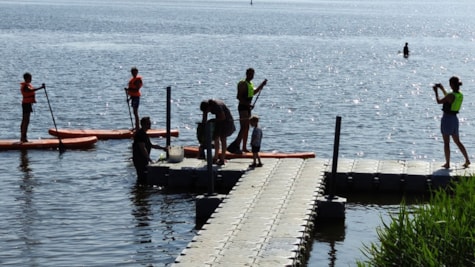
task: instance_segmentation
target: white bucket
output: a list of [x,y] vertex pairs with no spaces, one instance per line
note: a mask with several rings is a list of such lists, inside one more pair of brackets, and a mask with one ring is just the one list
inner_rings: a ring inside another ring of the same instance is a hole
[[168,147],[168,163],[178,163],[183,161],[184,157],[184,150],[183,146],[172,146]]

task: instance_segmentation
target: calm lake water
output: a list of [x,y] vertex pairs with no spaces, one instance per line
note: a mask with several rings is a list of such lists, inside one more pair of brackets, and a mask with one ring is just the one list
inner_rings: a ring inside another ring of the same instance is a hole
[[[0,1],[0,65],[1,111],[0,134],[2,139],[19,139],[21,112],[19,84],[25,71],[33,73],[33,85],[45,84],[58,128],[85,128],[118,129],[131,127],[123,90],[130,76],[130,67],[137,66],[144,79],[140,115],[151,116],[155,128],[165,128],[165,87],[172,86],[172,127],[180,130],[180,137],[173,140],[173,144],[196,145],[196,122],[200,120],[199,102],[210,97],[225,100],[237,119],[236,84],[243,77],[248,66],[256,69],[255,84],[266,78],[270,81],[256,104],[255,113],[260,115],[264,136],[262,149],[268,151],[313,151],[321,158],[332,158],[335,117],[342,116],[340,157],[358,158],[443,161],[442,140],[439,132],[440,108],[435,102],[431,83],[442,82],[448,89],[448,80],[453,74],[461,77],[465,97],[460,116],[461,137],[472,159],[475,152],[474,95],[474,1],[395,1],[389,0],[309,1],[256,0],[251,7],[248,1],[204,0],[190,1],[60,0]],[[194,235],[194,194],[168,194],[156,188],[136,188],[130,140],[99,141],[94,149],[83,151],[68,151],[59,157],[58,151],[0,151],[0,265],[5,266],[169,266]],[[355,266],[355,260],[361,258],[362,243],[376,241],[375,229],[388,214],[397,210],[397,202],[349,201],[346,221],[338,235],[332,238],[316,236],[308,266]],[[29,130],[29,139],[46,138],[53,123],[44,93],[38,90]],[[458,150],[452,146],[453,162],[460,163],[464,160]],[[407,41],[412,55],[405,60],[400,53]],[[154,151],[152,156],[158,158],[160,152]]]

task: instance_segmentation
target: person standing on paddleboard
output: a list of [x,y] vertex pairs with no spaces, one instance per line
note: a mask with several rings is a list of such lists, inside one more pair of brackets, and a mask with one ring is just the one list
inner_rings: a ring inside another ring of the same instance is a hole
[[[255,89],[252,81],[254,77],[255,71],[253,68],[248,68],[246,71],[246,78],[238,83],[237,88],[237,98],[239,102],[238,106],[238,110],[240,119],[240,129],[238,134],[236,138],[230,145],[227,150],[232,153],[241,154],[244,152],[249,152],[247,149],[247,143],[249,128],[249,119],[251,116],[251,111],[253,108],[252,102],[253,96],[260,92],[263,89],[267,82],[267,78]],[[238,149],[242,140],[242,150]]]
[[236,129],[234,124],[234,120],[230,111],[223,101],[214,99],[210,99],[201,102],[200,109],[203,113],[202,118],[202,123],[205,124],[208,118],[208,113],[211,113],[215,115],[215,123],[213,137],[214,141],[215,153],[213,161],[215,161],[217,165],[224,165],[225,163],[226,145],[227,137],[231,135]]
[[22,96],[22,114],[21,131],[21,135],[20,142],[28,142],[27,137],[27,132],[30,120],[31,111],[33,113],[32,105],[36,102],[35,95],[35,91],[46,88],[44,83],[38,88],[34,88],[31,83],[32,79],[32,75],[27,71],[23,76],[24,80],[21,84],[21,88],[20,88]]
[[139,117],[138,110],[140,103],[140,98],[141,94],[140,90],[143,85],[142,78],[138,73],[138,69],[136,67],[132,67],[131,70],[132,77],[129,81],[128,86],[128,88],[124,88],[127,92],[129,96],[129,100],[131,101],[131,105],[133,109],[133,113],[135,118],[135,130],[139,130]]
[[149,137],[146,132],[151,128],[151,122],[150,117],[143,117],[140,121],[141,128],[138,130],[134,136],[133,149],[133,162],[136,169],[137,177],[137,183],[142,184],[146,181],[147,175],[147,165],[153,161],[150,157],[150,153],[152,148],[166,150],[166,148],[158,145],[152,144]]
[[[437,103],[443,105],[443,115],[441,121],[441,131],[444,143],[444,151],[446,162],[442,167],[447,169],[450,168],[450,135],[463,155],[465,159],[465,163],[462,166],[466,168],[471,164],[466,150],[459,138],[459,121],[457,115],[461,107],[463,100],[463,95],[460,91],[460,87],[462,84],[458,77],[452,76],[449,81],[452,91],[451,93],[447,93],[442,84],[436,84],[432,87],[435,93]],[[438,92],[439,87],[445,96],[440,100]]]

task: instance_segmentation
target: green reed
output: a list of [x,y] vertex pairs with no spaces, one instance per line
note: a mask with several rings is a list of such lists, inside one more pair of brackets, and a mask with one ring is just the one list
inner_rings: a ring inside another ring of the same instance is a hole
[[399,213],[390,216],[389,222],[376,229],[379,242],[364,245],[362,252],[367,260],[357,262],[357,266],[439,266],[475,266],[475,176],[454,180],[448,188],[432,192],[428,203],[422,203],[413,207],[408,207],[403,200],[400,206]]

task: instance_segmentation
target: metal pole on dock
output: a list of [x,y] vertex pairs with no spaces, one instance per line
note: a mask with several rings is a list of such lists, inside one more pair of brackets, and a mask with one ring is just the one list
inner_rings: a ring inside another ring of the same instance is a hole
[[[171,143],[171,86],[168,86],[166,89],[166,146],[167,148],[170,147]],[[167,157],[166,157],[168,160],[169,156],[168,148],[166,152]]]
[[207,121],[205,127],[205,137],[206,151],[207,167],[208,179],[209,177],[208,184],[208,195],[213,195],[214,193],[214,187],[213,164],[213,158],[211,144],[211,138],[212,140],[211,133],[211,122]]
[[342,198],[335,195],[335,183],[337,172],[338,155],[340,138],[341,118],[340,116],[337,116],[336,121],[334,147],[332,165],[332,172],[329,183],[328,195],[317,198],[317,219],[322,220],[330,219],[331,220],[337,219],[337,220],[345,218],[345,208],[346,198]]
[[336,177],[338,161],[339,146],[340,138],[341,121],[341,117],[337,115],[336,120],[335,132],[334,143],[333,155],[332,166],[332,172],[329,191],[329,198],[331,199],[335,196],[334,191]]

